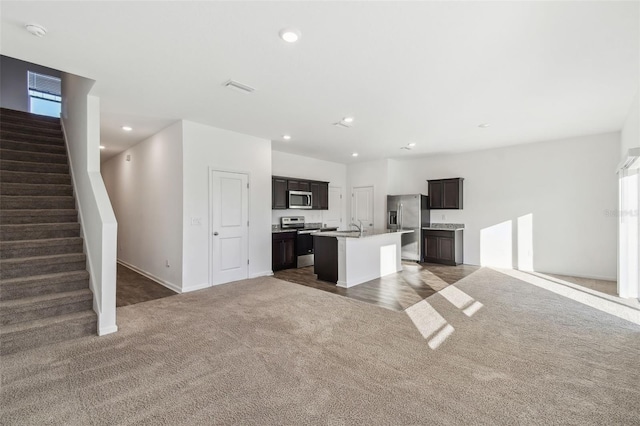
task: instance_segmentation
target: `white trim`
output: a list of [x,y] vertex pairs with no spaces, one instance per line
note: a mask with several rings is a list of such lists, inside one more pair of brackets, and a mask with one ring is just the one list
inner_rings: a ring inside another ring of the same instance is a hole
[[121,260],[122,259],[117,259],[117,262],[123,266],[150,279],[179,294],[185,292],[178,286],[170,282],[161,279],[148,272],[141,269],[135,266]]
[[[498,268],[501,269],[511,269],[523,272],[533,272],[543,274],[550,274],[559,275],[571,277],[600,280],[607,281],[617,281],[617,277],[606,276],[588,275],[563,271],[564,272],[548,271],[550,270],[541,271],[537,270],[531,271],[521,270],[517,268]],[[462,265],[466,265],[482,267],[483,266],[478,264],[465,262]]]
[[213,286],[208,283],[203,283],[201,284],[187,287],[182,290],[182,293],[185,293],[200,290],[212,287]]
[[[247,240],[246,249],[246,257],[248,261],[250,258],[251,236],[250,238],[251,217],[251,173],[247,171],[241,171],[229,169],[223,169],[210,166],[208,168],[208,180],[209,212],[208,222],[209,226],[208,233],[208,249],[209,281],[208,286],[212,287],[223,283],[214,284],[213,275],[213,261],[212,257],[213,253],[213,222],[212,217],[213,211],[212,176],[214,172],[230,173],[246,175],[248,187],[247,189],[247,219],[249,222],[246,235]],[[249,262],[247,269],[247,276],[242,279],[249,279],[251,266]],[[200,286],[190,287],[196,289],[205,288]]]
[[83,244],[83,250],[86,260],[86,267],[89,274],[89,288],[93,295],[93,302],[92,307],[97,316],[98,329],[97,331],[99,336],[104,334],[108,334],[117,331],[116,325],[109,327],[105,327],[104,331],[116,327],[115,331],[106,331],[102,334],[102,329],[100,328],[101,312],[100,308],[101,304],[101,295],[95,289],[95,271],[92,264],[92,259],[87,242],[86,243],[83,215],[81,205],[78,199],[78,187],[74,173],[73,161],[69,152],[68,139],[64,120],[60,118],[61,129],[62,129],[68,164],[69,174],[72,181],[73,195],[78,216],[78,221],[81,227],[80,234]]
[[118,328],[116,325],[111,326],[102,328],[98,327],[98,336],[102,336],[113,333],[117,332]]
[[523,272],[531,272],[543,274],[551,274],[572,277],[598,280],[607,281],[611,281],[616,282],[618,277],[607,277],[601,276],[587,275],[571,273],[564,272],[542,271],[536,271],[538,270],[531,271],[521,270],[517,268],[506,268],[511,269],[517,270]]
[[372,184],[367,184],[365,185],[351,186],[351,194],[352,196],[350,206],[350,212],[347,226],[349,229],[354,220],[354,209],[355,189],[359,189],[370,188],[372,189],[372,201],[371,199],[372,218],[371,220],[372,224],[371,229],[375,229],[376,207],[376,185]]
[[250,274],[249,277],[249,279],[257,278],[267,276],[272,276],[274,275],[272,270],[267,270],[269,271],[264,271]]
[[619,299],[618,297],[601,294],[593,294],[597,291],[586,291],[583,289],[578,289],[573,286],[568,285],[572,283],[562,284],[542,277],[511,269],[494,268],[492,266],[490,269],[503,274],[544,289],[609,314],[636,324],[640,324],[640,310],[625,304],[623,299],[619,302],[614,299]]

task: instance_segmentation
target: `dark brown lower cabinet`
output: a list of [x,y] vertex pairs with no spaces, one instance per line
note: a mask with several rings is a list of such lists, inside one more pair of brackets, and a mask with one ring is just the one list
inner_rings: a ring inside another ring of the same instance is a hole
[[317,276],[319,280],[325,281],[333,283],[337,283],[338,279],[338,245],[337,238],[333,237],[328,237],[314,236],[314,272]]
[[296,252],[296,231],[290,232],[272,233],[272,270],[274,271],[291,268],[295,268],[297,259]]
[[458,265],[463,263],[463,230],[423,230],[423,241],[424,245],[423,249],[425,262],[440,263],[450,265]]

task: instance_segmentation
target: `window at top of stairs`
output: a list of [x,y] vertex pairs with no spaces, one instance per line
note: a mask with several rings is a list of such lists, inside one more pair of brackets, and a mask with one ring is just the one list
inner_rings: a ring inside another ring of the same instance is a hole
[[55,77],[28,71],[29,112],[40,115],[56,117],[60,117],[61,107],[61,80]]

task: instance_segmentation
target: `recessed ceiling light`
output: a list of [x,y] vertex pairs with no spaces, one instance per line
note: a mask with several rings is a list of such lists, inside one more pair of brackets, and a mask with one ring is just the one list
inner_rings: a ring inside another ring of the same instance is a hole
[[290,140],[291,138],[291,136],[287,134],[285,134],[284,136],[283,134],[283,139],[286,140]]
[[488,123],[482,123],[478,125],[478,127],[483,128],[487,128],[491,125]]
[[352,157],[358,157],[359,154],[357,152],[353,152],[355,153],[352,153]]
[[289,43],[293,43],[297,42],[300,38],[301,34],[299,30],[290,28],[285,28],[287,29],[282,29],[279,33],[280,38],[285,41]]
[[133,129],[132,127],[128,126],[122,126],[122,130],[128,132],[132,131]]
[[25,24],[25,29],[31,33],[33,35],[39,37],[43,37],[46,33],[47,32],[45,28],[39,25],[35,24]]
[[102,150],[106,148],[104,145],[100,145],[99,148]]
[[342,121],[346,123],[353,123],[354,119],[353,117],[347,116],[349,117],[344,117]]
[[410,143],[406,146],[411,147],[415,147],[416,145],[416,143]]

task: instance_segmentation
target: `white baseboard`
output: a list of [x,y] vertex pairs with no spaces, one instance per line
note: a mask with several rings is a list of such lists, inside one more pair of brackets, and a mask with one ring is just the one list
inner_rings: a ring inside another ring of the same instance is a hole
[[201,284],[187,287],[182,290],[183,293],[185,293],[200,290],[207,288],[209,288],[212,286],[208,283],[203,283]]
[[269,271],[264,271],[250,274],[249,277],[250,279],[255,278],[266,276],[272,276],[274,275],[272,270],[267,270]]
[[117,325],[113,325],[111,326],[100,328],[99,326],[98,331],[98,336],[103,336],[108,334],[115,333],[118,329]]
[[[591,279],[607,281],[612,281],[617,282],[617,277],[609,277],[589,275],[571,273],[561,272],[545,272],[533,271],[540,274],[549,274],[560,275],[564,276],[582,278],[587,279]],[[528,271],[523,271],[526,272]]]
[[169,282],[161,279],[145,271],[119,259],[116,261],[123,266],[136,272],[164,286],[177,293],[181,293],[184,291],[175,284]]

